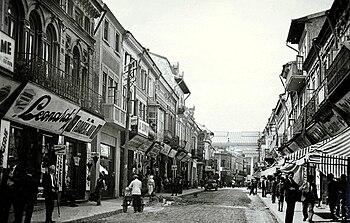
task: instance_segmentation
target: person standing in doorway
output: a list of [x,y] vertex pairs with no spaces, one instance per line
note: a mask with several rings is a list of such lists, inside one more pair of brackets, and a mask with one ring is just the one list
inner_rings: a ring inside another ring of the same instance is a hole
[[24,186],[23,188],[24,198],[25,204],[24,202],[25,219],[24,223],[30,223],[31,221],[32,216],[34,208],[34,206],[37,200],[38,188],[38,184],[37,180],[33,177],[34,173],[34,168],[30,167],[26,170],[26,174],[23,178],[22,182]]
[[295,206],[295,204],[298,199],[297,196],[298,198],[299,185],[294,181],[293,176],[294,178],[294,174],[292,171],[288,173],[287,178],[285,181],[285,199],[287,204],[285,218],[285,223],[292,223],[293,221]]
[[97,206],[100,206],[101,204],[102,195],[104,190],[106,190],[106,183],[104,179],[104,175],[101,173],[100,172],[99,177],[96,184],[95,193],[97,197]]
[[135,174],[133,177],[133,181],[130,183],[129,187],[131,190],[131,191],[133,202],[134,213],[138,212],[142,212],[141,203],[141,195],[142,183],[139,179],[138,180],[139,176]]
[[54,202],[57,198],[58,187],[57,186],[57,181],[55,175],[55,165],[52,165],[48,167],[48,172],[43,175],[43,186],[44,190],[43,192],[43,196],[45,199],[46,214],[46,218],[45,222],[48,223],[55,223],[52,219],[52,215],[54,208]]

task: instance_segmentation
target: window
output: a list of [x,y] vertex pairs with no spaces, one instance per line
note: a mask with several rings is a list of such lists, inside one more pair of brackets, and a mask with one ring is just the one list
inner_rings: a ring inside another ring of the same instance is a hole
[[104,31],[103,36],[104,40],[108,41],[109,31],[109,23],[106,19],[104,25]]
[[120,52],[119,49],[120,48],[119,45],[120,40],[120,36],[118,32],[116,32],[115,38],[116,36],[115,43],[115,50],[116,52]]
[[38,39],[38,32],[35,20],[33,17],[35,16],[30,16],[29,23],[29,25],[25,33],[25,47],[26,57],[27,55],[28,59],[31,59],[32,55],[32,54],[36,54],[37,43]]
[[107,82],[107,73],[105,72],[103,72],[102,88],[102,98],[103,102],[106,102],[106,96],[107,92],[106,94]]
[[77,8],[75,10],[75,19],[77,23],[81,26],[83,26],[83,15],[82,11]]
[[85,31],[86,31],[90,34],[91,34],[90,31],[91,30],[90,19],[89,18],[85,16],[84,23],[84,27]]
[[73,7],[74,3],[73,5],[73,0],[68,0],[68,5],[67,9],[68,9],[67,13],[71,16],[73,15]]
[[73,82],[73,86],[77,88],[76,90],[80,90],[78,88],[80,84],[79,76],[80,66],[80,54],[78,48],[75,46],[73,50],[73,65],[72,74]]
[[10,4],[8,11],[8,16],[9,14],[8,21],[8,35],[13,38],[16,39],[16,34],[17,34],[16,30],[18,22],[18,17],[17,19],[18,14],[15,6],[14,8],[12,4]]

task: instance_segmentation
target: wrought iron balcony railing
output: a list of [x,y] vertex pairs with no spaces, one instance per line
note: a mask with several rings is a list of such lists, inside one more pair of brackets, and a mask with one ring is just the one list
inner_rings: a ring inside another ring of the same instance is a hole
[[29,81],[33,82],[57,94],[78,104],[82,107],[94,113],[102,116],[103,114],[102,100],[101,96],[88,86],[84,86],[79,78],[76,78],[38,56],[34,54],[16,53],[14,79],[22,82]]

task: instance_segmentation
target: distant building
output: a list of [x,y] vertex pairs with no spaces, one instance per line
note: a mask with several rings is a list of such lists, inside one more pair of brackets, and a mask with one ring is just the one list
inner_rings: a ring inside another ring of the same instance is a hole
[[248,179],[252,178],[254,173],[255,164],[257,164],[259,160],[258,140],[261,134],[259,131],[228,132],[224,131],[220,131],[218,132],[214,132],[214,136],[212,140],[212,145],[216,151],[214,155],[217,165],[217,171],[219,176],[228,174],[233,176],[237,174],[238,175],[243,176],[241,175],[247,176]]

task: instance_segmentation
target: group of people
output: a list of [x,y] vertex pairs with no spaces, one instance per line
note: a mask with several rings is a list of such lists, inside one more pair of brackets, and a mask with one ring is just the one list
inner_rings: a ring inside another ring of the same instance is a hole
[[[281,174],[283,173],[279,171],[273,175],[267,178],[264,176],[261,178],[260,185],[262,192],[262,197],[266,197],[267,193],[271,195],[271,202],[276,204],[276,198],[278,202],[278,211],[283,212],[283,208],[284,202],[286,202],[285,223],[292,223],[294,216],[296,202],[302,202],[303,221],[313,222],[314,208],[319,199],[317,191],[317,187],[314,181],[314,176],[308,175],[305,182],[300,185],[293,180],[294,172],[288,172],[285,177]],[[339,181],[335,181],[333,174],[328,174],[327,178],[328,182],[327,190],[328,194],[328,202],[330,209],[332,220],[338,221],[340,217],[344,219],[346,215],[346,174],[341,176]]]
[[[11,207],[13,207],[15,220],[14,222],[18,223],[22,222],[24,216],[24,222],[27,223],[31,222],[32,215],[37,198],[39,182],[34,176],[34,168],[29,166],[13,165],[4,172],[0,192],[1,192],[0,211],[0,222],[8,222]],[[54,222],[52,219],[52,215],[54,207],[54,200],[57,199],[57,194],[58,188],[56,179],[54,175],[55,170],[55,166],[53,165],[47,168],[47,172],[43,174],[42,183],[43,189],[43,196],[45,199],[46,217],[45,222],[50,223]]]

